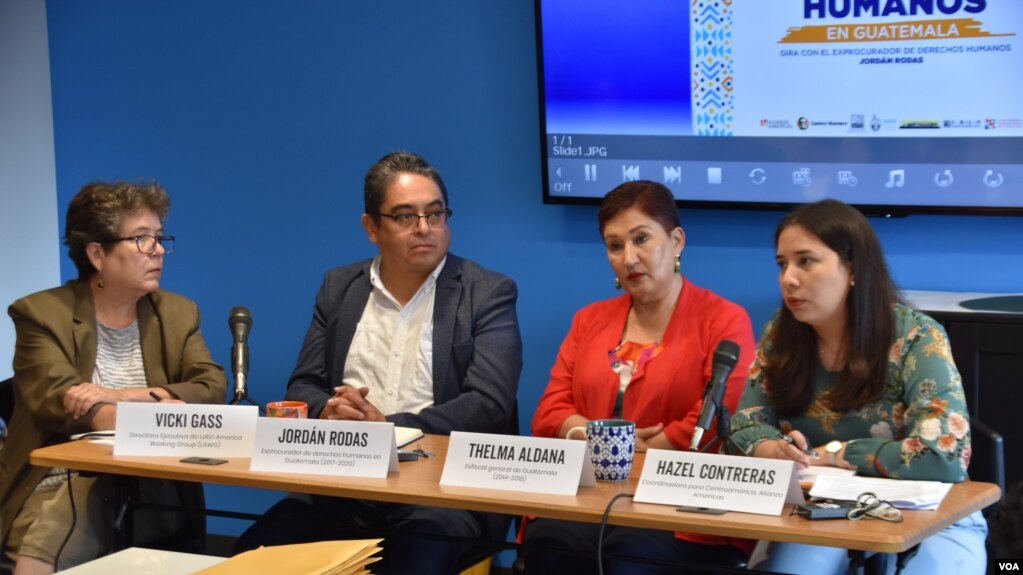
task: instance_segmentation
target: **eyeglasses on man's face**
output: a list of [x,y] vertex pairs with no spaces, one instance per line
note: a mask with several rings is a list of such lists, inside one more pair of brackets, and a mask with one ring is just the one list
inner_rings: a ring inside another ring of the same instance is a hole
[[429,211],[424,214],[418,214],[410,212],[403,212],[392,214],[377,212],[376,216],[386,217],[392,219],[401,229],[410,229],[418,226],[420,220],[425,219],[429,227],[443,225],[453,214],[452,210],[448,209]]
[[162,246],[165,254],[173,253],[175,237],[168,235],[138,235],[126,237],[111,238],[106,241],[110,243],[125,241],[134,241],[139,252],[143,254],[150,255],[154,254],[158,244]]

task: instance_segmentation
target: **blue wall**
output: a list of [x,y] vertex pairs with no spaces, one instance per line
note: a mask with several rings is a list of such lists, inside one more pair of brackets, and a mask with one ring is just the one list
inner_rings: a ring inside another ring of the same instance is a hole
[[[365,1],[311,0],[48,1],[59,210],[84,182],[95,179],[157,179],[168,188],[174,203],[165,229],[178,236],[177,251],[167,259],[163,287],[194,297],[205,316],[203,330],[216,360],[229,364],[228,311],[235,305],[248,305],[255,319],[251,339],[251,395],[262,402],[280,398],[308,323],[315,292],[326,269],[374,254],[359,224],[362,176],[375,159],[394,149],[416,150],[437,166],[448,184],[452,209],[453,251],[515,278],[520,288],[519,314],[525,345],[519,401],[524,431],[573,311],[592,300],[613,296],[613,279],[596,232],[596,208],[542,205],[532,1],[525,0]],[[916,216],[907,219],[875,221],[897,280],[905,288],[971,291],[1023,291],[1023,218]],[[688,242],[683,258],[684,273],[692,280],[744,305],[759,328],[778,302],[771,236],[780,213],[683,209]],[[258,512],[280,494],[209,487],[210,506]],[[211,532],[234,533],[240,525],[214,520]],[[75,276],[67,257],[60,263],[63,279]]]

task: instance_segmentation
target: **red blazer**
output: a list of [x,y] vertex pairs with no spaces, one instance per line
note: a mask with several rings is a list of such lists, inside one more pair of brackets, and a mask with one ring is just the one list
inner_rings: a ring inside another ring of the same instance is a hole
[[[721,340],[728,339],[740,345],[740,358],[727,382],[724,401],[731,413],[735,412],[755,350],[750,318],[743,308],[686,280],[662,340],[663,350],[634,374],[623,398],[622,417],[635,422],[638,428],[663,423],[668,438],[677,450],[688,450],[702,401],[705,385],[711,374],[714,350]],[[607,353],[619,345],[631,304],[631,296],[624,294],[614,298],[594,303],[577,312],[551,371],[551,378],[532,419],[533,436],[556,437],[565,420],[577,413],[589,419],[612,418],[619,385],[618,375],[611,370]],[[709,545],[732,545],[750,554],[755,541],[710,535],[675,533],[678,538]],[[704,433],[704,445],[717,435],[712,428]],[[527,520],[519,531],[522,538],[527,524]]]
[[[635,422],[638,428],[664,423],[666,435],[676,449],[688,451],[706,383],[711,375],[714,350],[721,340],[728,339],[740,345],[740,358],[728,380],[724,401],[733,414],[737,406],[755,350],[750,319],[743,308],[686,280],[662,340],[663,350],[635,374],[623,397],[622,417]],[[618,391],[618,375],[609,368],[608,352],[619,345],[631,304],[631,295],[623,295],[588,305],[576,314],[551,371],[551,378],[532,419],[533,436],[556,437],[563,423],[569,416],[577,413],[589,419],[611,418]],[[713,429],[703,435],[705,444],[716,435]]]

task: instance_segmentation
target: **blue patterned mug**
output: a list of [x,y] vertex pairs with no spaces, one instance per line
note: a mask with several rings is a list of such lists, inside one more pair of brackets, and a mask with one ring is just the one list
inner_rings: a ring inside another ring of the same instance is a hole
[[594,468],[596,479],[602,481],[623,481],[628,479],[633,463],[635,448],[635,422],[619,419],[590,420],[585,427],[572,428],[565,437],[571,438],[574,431],[585,431],[589,455]]

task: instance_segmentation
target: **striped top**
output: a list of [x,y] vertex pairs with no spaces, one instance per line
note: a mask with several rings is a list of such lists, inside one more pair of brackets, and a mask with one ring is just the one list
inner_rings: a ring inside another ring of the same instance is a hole
[[[113,328],[97,322],[97,354],[92,383],[108,388],[115,389],[147,387],[140,338],[140,334],[137,320],[133,320],[128,326],[122,329]],[[67,470],[63,468],[52,468],[36,489],[57,486],[67,480]]]
[[93,383],[108,388],[119,389],[143,387],[147,386],[142,354],[139,329],[137,320],[133,320],[126,328],[118,329],[97,323],[97,355]]

